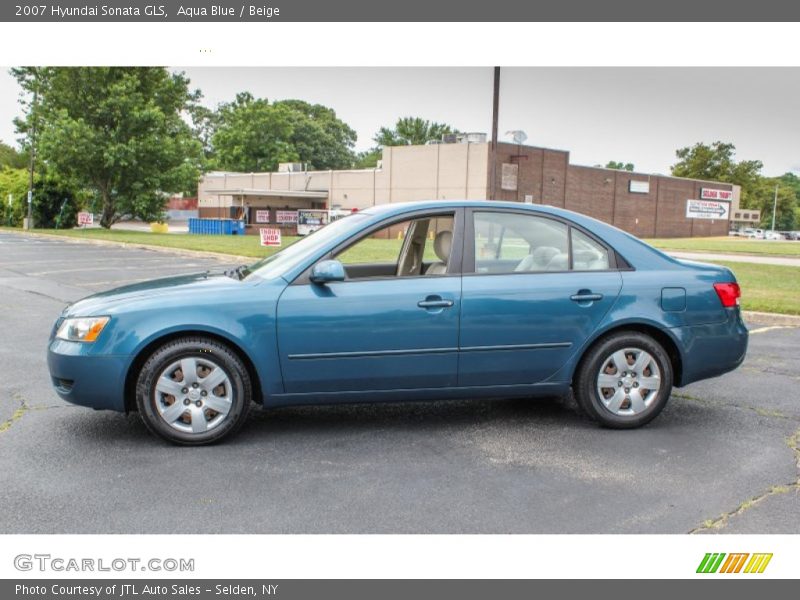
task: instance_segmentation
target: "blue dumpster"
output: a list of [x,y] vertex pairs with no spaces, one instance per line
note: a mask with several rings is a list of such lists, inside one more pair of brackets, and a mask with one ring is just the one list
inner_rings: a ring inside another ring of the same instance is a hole
[[217,219],[189,218],[189,234],[217,235],[245,235],[245,221],[241,220],[225,219]]

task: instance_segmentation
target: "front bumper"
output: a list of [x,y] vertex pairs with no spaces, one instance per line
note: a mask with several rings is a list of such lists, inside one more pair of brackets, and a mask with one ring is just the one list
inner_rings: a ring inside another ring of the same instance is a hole
[[125,378],[130,360],[129,356],[103,355],[94,355],[90,353],[92,345],[56,339],[52,339],[48,347],[47,362],[54,389],[61,398],[71,403],[96,409],[125,410],[125,400],[124,396]]
[[742,319],[739,307],[725,310],[728,314],[727,320],[717,323],[673,328],[672,331],[683,349],[681,381],[676,381],[676,386],[683,386],[693,382],[721,375],[737,368],[745,359],[749,336],[747,328]]

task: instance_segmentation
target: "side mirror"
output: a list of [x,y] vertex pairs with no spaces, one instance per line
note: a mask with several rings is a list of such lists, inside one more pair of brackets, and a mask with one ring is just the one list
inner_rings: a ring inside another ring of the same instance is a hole
[[346,274],[342,263],[337,260],[325,260],[318,263],[313,267],[310,278],[313,283],[320,284],[345,280]]

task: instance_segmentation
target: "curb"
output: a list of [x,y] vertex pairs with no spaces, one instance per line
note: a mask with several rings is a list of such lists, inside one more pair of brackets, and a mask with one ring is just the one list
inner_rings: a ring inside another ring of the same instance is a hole
[[770,313],[755,311],[742,311],[743,318],[747,321],[765,325],[772,325],[794,327],[800,327],[800,316],[775,313]]
[[189,256],[215,258],[249,264],[259,260],[259,257],[245,256],[214,252],[151,245],[132,242],[122,242],[110,240],[98,240],[72,237],[40,232],[32,232],[23,230],[17,231],[12,229],[2,228],[0,232],[5,232],[17,235],[25,235],[34,237],[49,238],[55,238],[70,243],[133,248],[148,250],[152,250],[158,252]]

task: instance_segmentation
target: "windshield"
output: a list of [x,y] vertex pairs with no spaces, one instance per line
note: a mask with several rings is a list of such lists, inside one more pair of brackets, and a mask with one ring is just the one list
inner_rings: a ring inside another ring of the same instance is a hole
[[369,218],[366,213],[355,213],[341,218],[298,240],[280,251],[249,266],[246,271],[245,277],[255,275],[266,279],[279,277],[310,255],[320,250],[331,241],[343,234],[350,233],[357,229],[360,223]]

